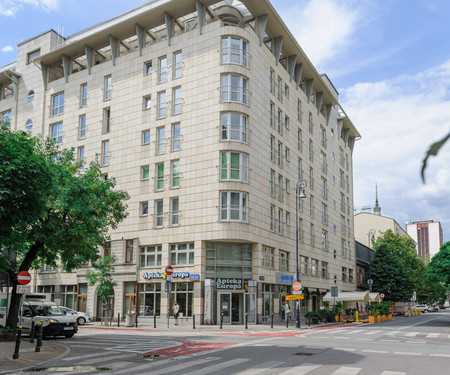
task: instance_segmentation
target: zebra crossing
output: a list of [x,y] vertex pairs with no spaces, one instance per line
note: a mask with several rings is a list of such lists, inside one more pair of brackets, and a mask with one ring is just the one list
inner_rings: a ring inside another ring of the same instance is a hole
[[401,331],[397,330],[389,331],[382,330],[364,329],[359,329],[349,330],[344,329],[340,330],[323,332],[311,332],[311,334],[315,334],[315,338],[331,338],[329,337],[346,339],[358,337],[362,340],[366,337],[374,337],[378,335],[378,337],[384,336],[388,336],[390,339],[395,338],[403,338],[408,339],[412,338],[429,339],[450,339],[450,333],[432,333],[413,331]]

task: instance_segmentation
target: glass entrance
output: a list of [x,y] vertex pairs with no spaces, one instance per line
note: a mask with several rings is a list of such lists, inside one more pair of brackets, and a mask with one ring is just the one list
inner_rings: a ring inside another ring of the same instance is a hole
[[231,304],[231,295],[230,293],[226,293],[224,294],[220,294],[220,298],[219,317],[219,324],[221,319],[223,319],[222,323],[226,324],[230,324],[231,322],[230,316]]
[[256,295],[253,293],[219,293],[219,309],[218,324],[220,324],[221,315],[223,314],[223,324],[245,324],[245,315],[247,312],[247,318],[249,323],[256,323]]

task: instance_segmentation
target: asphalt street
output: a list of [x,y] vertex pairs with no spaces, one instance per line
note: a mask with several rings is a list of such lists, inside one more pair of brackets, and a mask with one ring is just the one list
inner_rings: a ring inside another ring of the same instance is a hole
[[[71,348],[69,355],[45,365],[38,374],[68,373],[73,374],[156,374],[211,375],[233,374],[246,375],[267,374],[350,375],[354,374],[381,375],[422,375],[434,373],[447,373],[450,363],[450,310],[408,318],[397,318],[390,322],[342,326],[332,326],[298,332],[295,328],[255,331],[243,330],[228,332],[219,330],[205,331],[151,331],[107,330],[86,326],[72,339],[53,339]],[[19,374],[31,374],[27,371]]]

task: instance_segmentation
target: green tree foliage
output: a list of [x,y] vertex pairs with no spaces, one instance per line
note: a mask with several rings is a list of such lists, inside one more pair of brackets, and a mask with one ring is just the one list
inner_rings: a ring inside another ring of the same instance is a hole
[[433,257],[428,265],[426,276],[428,280],[442,283],[447,290],[450,289],[450,242],[445,242],[441,247],[440,251],[435,255]]
[[426,153],[426,155],[422,162],[421,176],[423,181],[424,183],[425,181],[425,172],[427,165],[428,158],[431,156],[436,156],[445,143],[450,139],[450,133],[449,133],[442,139],[432,144]]
[[[13,142],[17,148],[1,154],[0,165],[0,176],[7,176],[8,180],[0,179],[1,199],[11,199],[13,206],[7,206],[1,217],[0,249],[13,249],[17,255],[16,267],[2,258],[0,265],[8,273],[13,284],[11,305],[6,324],[11,327],[16,327],[20,296],[16,295],[17,273],[43,264],[55,266],[58,261],[66,271],[72,271],[88,261],[95,261],[98,257],[98,248],[106,242],[109,230],[117,228],[118,224],[127,216],[127,207],[125,203],[129,196],[126,192],[115,190],[115,179],[104,180],[98,161],[92,162],[89,166],[82,169],[75,159],[74,150],[60,150],[48,140],[43,146],[38,140],[23,132],[12,132],[3,126],[0,131],[0,145],[8,145]],[[32,212],[22,212],[12,220],[8,220],[8,213],[14,215],[14,209],[21,212],[30,194],[30,199],[37,203]],[[13,189],[14,181],[21,185],[23,189]]]

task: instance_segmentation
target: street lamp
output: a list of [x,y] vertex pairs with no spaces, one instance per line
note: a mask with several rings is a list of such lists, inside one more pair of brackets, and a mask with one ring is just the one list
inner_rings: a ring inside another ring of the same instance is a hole
[[376,234],[376,230],[374,229],[370,229],[367,235],[368,235],[368,245],[370,249],[371,247],[371,243],[375,241],[375,237],[374,235]]
[[[301,274],[299,268],[299,211],[299,199],[307,198],[306,197],[305,189],[308,183],[304,180],[299,180],[296,185],[296,273],[295,277],[296,281],[301,281]],[[300,304],[297,300],[296,311],[296,328],[300,328]]]

